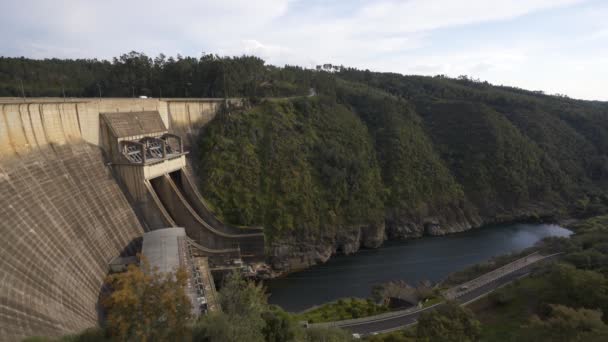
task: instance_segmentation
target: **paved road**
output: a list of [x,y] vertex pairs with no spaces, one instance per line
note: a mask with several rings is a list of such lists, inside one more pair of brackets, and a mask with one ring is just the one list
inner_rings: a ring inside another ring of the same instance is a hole
[[[444,304],[440,303],[430,307],[416,311],[403,313],[402,315],[368,320],[364,322],[354,322],[351,324],[340,324],[339,326],[352,332],[364,335],[380,332],[386,332],[396,330],[415,323],[418,317],[424,312],[435,309]],[[517,279],[525,276],[529,274],[532,268],[537,263],[533,263],[519,269],[499,277],[461,295],[456,299],[461,303],[466,304],[482,296],[486,295],[503,286]],[[556,256],[552,256],[542,260],[550,259]]]

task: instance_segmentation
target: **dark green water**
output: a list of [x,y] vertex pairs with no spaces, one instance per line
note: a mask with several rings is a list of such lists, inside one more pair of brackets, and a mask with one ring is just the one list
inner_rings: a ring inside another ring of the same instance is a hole
[[329,262],[283,278],[270,281],[265,284],[271,294],[269,302],[280,306],[289,311],[300,311],[315,305],[345,297],[369,297],[373,285],[393,280],[404,280],[411,284],[427,279],[434,282],[442,280],[449,274],[498,255],[520,251],[533,245],[542,238],[550,236],[568,236],[572,232],[557,225],[545,224],[513,224],[483,228],[463,233],[440,237],[430,237],[402,242],[389,242],[379,249],[363,250],[354,255],[333,257]]

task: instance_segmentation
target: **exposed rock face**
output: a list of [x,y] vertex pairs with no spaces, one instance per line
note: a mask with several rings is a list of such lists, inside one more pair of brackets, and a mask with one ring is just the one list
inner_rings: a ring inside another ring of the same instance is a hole
[[455,233],[462,232],[488,224],[523,221],[527,222],[536,221],[552,221],[556,217],[555,209],[537,204],[518,208],[495,215],[480,215],[472,204],[463,202],[455,205],[449,205],[439,208],[429,208],[421,213],[414,213],[395,210],[388,210],[386,216],[385,223],[346,227],[338,227],[319,234],[320,238],[312,238],[295,234],[274,242],[270,247],[269,254],[269,260],[272,267],[280,273],[288,273],[304,269],[325,262],[332,256],[338,254],[343,254],[347,255],[355,253],[361,248],[379,248],[385,240],[402,240],[418,238],[425,236],[438,236]]
[[424,228],[421,224],[405,218],[396,218],[394,219],[387,219],[386,229],[386,233],[387,237],[391,240],[401,240],[405,239],[422,237],[424,234]]
[[376,248],[382,245],[382,243],[386,240],[385,227],[385,223],[379,224],[374,224],[361,228],[362,239],[361,243],[362,247],[369,248]]
[[332,255],[339,254],[351,254],[357,252],[361,247],[366,248],[376,248],[380,246],[385,239],[385,225],[381,223],[364,226],[341,227],[332,232],[328,232],[318,239],[308,239],[301,237],[292,236],[282,239],[271,244],[269,260],[272,267],[279,272],[291,272],[307,268],[313,265],[326,262]]
[[447,205],[440,208],[426,210],[426,212],[418,213],[410,213],[397,210],[389,210],[387,214],[386,223],[386,234],[389,240],[400,240],[414,238],[418,238],[427,235],[432,236],[436,236],[465,231],[481,225],[484,221],[470,206],[465,203],[461,203],[457,205]]
[[331,232],[327,232],[320,238],[316,239],[293,235],[277,241],[270,246],[269,260],[273,268],[279,272],[284,273],[291,272],[307,268],[313,265],[326,262],[333,254],[351,254],[356,252],[361,248],[379,248],[385,240],[401,240],[417,238],[424,236],[437,236],[465,231],[482,225],[485,221],[473,211],[456,206],[446,206],[435,216],[428,215],[426,216],[394,211],[388,213],[386,223],[382,223],[351,227],[340,227]]

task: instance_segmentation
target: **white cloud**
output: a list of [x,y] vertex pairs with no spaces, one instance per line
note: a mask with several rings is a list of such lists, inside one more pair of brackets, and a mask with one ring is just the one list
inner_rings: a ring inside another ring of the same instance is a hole
[[586,37],[585,38],[592,41],[595,40],[603,40],[608,39],[608,26],[607,28],[603,28],[591,33],[591,34]]
[[[255,0],[189,1],[131,0],[127,1],[111,0],[98,1],[76,0],[22,0],[6,4],[0,14],[0,38],[14,47],[20,48],[19,53],[35,57],[45,57],[49,55],[32,55],[37,52],[34,45],[44,45],[50,48],[41,50],[60,57],[87,57],[96,56],[109,57],[121,52],[137,49],[155,53],[166,51],[172,54],[179,50],[188,53],[199,52],[208,44],[213,46],[217,41],[246,32],[259,32],[263,26],[287,12],[289,0]],[[59,55],[73,47],[81,51],[76,55]],[[164,48],[155,42],[163,42]],[[50,49],[54,45],[56,51]]]
[[[250,39],[252,40],[243,40],[239,49],[237,50],[242,53],[248,55],[255,55],[267,60],[274,59],[272,60],[281,59],[288,59],[291,51],[287,48],[275,45],[267,45],[263,44],[256,40]],[[234,55],[240,53],[235,51]]]
[[[131,50],[142,51],[152,55],[162,52],[167,54],[198,55],[202,52],[236,55],[255,54],[274,64],[297,64],[310,67],[327,62],[376,70],[410,73],[461,75],[466,74],[496,82],[551,90],[560,84],[582,97],[604,96],[597,89],[608,89],[608,77],[596,70],[594,76],[589,70],[606,67],[589,57],[606,60],[608,51],[597,42],[607,39],[605,19],[608,14],[608,6],[600,0],[513,0],[509,1],[465,0],[350,0],[329,2],[324,0],[175,0],[171,2],[156,0],[105,1],[82,0],[5,0],[0,15],[0,55],[24,55],[34,57],[94,57],[109,58]],[[560,13],[560,18],[545,18],[531,26],[520,36],[509,31],[517,31],[519,24],[507,23],[550,11]],[[484,37],[484,30],[498,24],[503,25],[495,41],[490,33]],[[594,84],[594,88],[576,92],[574,85]],[[546,70],[548,66],[573,69],[561,70],[550,76]],[[467,31],[460,37],[457,32],[468,27],[479,27],[479,32]],[[570,27],[555,26],[561,20],[568,20]],[[569,31],[576,32],[577,40],[571,37]],[[580,9],[571,15],[570,8]]]
[[409,1],[381,0],[364,7],[359,12],[352,20],[358,24],[362,24],[361,29],[370,30],[397,32],[413,32],[491,21],[510,19],[536,11],[544,9],[570,5],[582,2],[581,0],[523,0],[501,1],[474,0],[464,1],[438,0],[413,0]]

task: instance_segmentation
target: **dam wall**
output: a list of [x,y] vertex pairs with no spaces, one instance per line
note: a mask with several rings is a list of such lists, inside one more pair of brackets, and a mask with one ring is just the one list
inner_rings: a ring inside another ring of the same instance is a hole
[[220,99],[173,99],[169,100],[149,99],[23,99],[0,98],[0,341],[14,341],[30,336],[57,336],[80,331],[98,324],[98,300],[110,259],[131,251],[132,242],[143,234],[145,230],[107,164],[101,146],[100,112],[127,112],[158,111],[170,132],[183,136],[186,147],[194,145],[198,130],[214,118],[224,101]]
[[[101,146],[100,121],[100,113],[115,112],[129,112],[158,111],[165,125],[171,133],[181,136],[187,148],[191,148],[194,144],[199,130],[207,123],[213,119],[222,107],[225,99],[74,99],[62,100],[54,98],[40,98],[23,100],[12,98],[0,98],[0,119],[4,127],[0,128],[0,151],[16,153],[29,147],[44,146],[50,143],[62,144],[79,137],[87,142],[97,146]],[[226,101],[236,106],[242,101],[238,99],[230,99]]]
[[33,335],[55,336],[80,330],[97,325],[97,302],[110,259],[128,250],[131,243],[143,233],[143,229],[123,193],[103,162],[101,151],[98,147],[76,140],[66,144],[0,160],[0,229],[2,237],[0,244],[0,340],[14,340]]

